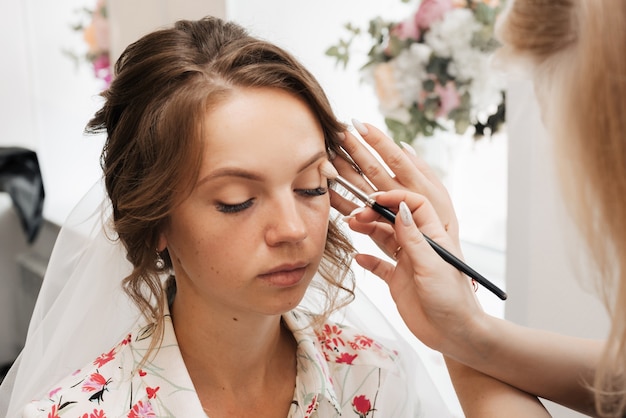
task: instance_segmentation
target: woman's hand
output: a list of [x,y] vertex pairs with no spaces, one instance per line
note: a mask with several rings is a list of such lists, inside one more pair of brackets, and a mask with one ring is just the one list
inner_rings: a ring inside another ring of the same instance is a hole
[[[458,222],[448,192],[427,164],[415,154],[414,150],[407,143],[403,150],[381,131],[370,125],[365,125],[357,121],[353,121],[354,126],[364,140],[380,157],[391,170],[391,174],[363,143],[350,133],[346,131],[342,146],[352,161],[347,160],[340,155],[332,161],[339,173],[349,181],[369,194],[377,191],[400,190],[415,192],[423,195],[433,204],[442,226],[458,248],[459,244]],[[381,249],[391,256],[397,247],[391,226],[384,222],[369,224],[350,224],[351,228],[357,232],[367,234],[376,242]],[[331,196],[333,206],[344,215],[348,215],[356,206],[350,199],[346,199],[335,192]]]
[[[446,262],[433,250],[420,231],[445,248],[459,256],[452,238],[448,235],[431,203],[422,195],[402,190],[394,190],[389,192],[382,192],[376,196],[376,202],[398,212],[395,225],[386,224],[392,228],[394,245],[403,248],[397,255],[397,263],[392,263],[371,255],[358,254],[354,257],[357,263],[382,279],[388,284],[391,295],[404,321],[413,334],[428,346],[453,357],[469,343],[468,334],[480,329],[481,321],[485,315],[476,298],[470,279]],[[368,208],[353,215],[349,225],[365,231],[367,224],[380,224],[380,217],[373,209]]]

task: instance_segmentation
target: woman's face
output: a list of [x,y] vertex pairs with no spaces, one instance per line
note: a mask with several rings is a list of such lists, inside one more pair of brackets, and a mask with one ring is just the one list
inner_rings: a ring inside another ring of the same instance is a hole
[[284,313],[297,305],[317,270],[324,251],[329,219],[330,204],[325,181],[318,168],[327,158],[323,133],[320,124],[308,107],[299,99],[280,89],[239,89],[230,98],[206,114],[205,123],[206,145],[198,181],[191,195],[172,212],[168,226],[162,234],[159,249],[167,248],[172,260],[178,289],[177,300],[187,306],[203,306],[207,309],[236,316],[247,313],[272,315]]

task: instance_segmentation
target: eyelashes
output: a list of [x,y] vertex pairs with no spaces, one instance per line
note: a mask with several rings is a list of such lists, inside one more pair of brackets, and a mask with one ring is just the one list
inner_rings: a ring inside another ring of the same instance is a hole
[[[241,203],[233,204],[217,203],[215,206],[218,211],[227,214],[233,214],[241,212],[249,208],[254,204],[255,198],[251,198]],[[328,187],[319,187],[311,189],[296,189],[295,192],[300,195],[306,198],[310,198],[317,197],[325,195],[328,191]]]
[[220,212],[228,214],[240,212],[252,206],[254,199],[250,199],[246,201],[238,204],[229,205],[231,204],[217,203],[215,208]]
[[317,187],[319,188],[309,189],[297,189],[296,192],[304,196],[312,197],[325,195],[328,191],[328,187]]

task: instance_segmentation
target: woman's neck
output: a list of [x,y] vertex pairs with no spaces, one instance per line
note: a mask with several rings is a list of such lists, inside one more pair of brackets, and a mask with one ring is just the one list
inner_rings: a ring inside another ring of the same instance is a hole
[[[203,405],[242,405],[255,399],[276,399],[276,394],[282,394],[288,403],[291,399],[295,383],[296,363],[296,344],[292,334],[282,323],[280,316],[267,316],[256,314],[236,315],[224,309],[189,303],[180,294],[175,297],[171,310],[174,328],[183,359]],[[254,408],[260,407],[255,403]]]

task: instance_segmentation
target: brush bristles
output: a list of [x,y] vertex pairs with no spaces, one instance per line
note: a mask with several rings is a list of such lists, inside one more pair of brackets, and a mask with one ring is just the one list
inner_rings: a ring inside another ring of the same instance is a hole
[[326,160],[327,161],[324,161],[320,167],[320,171],[321,175],[325,177],[329,180],[335,180],[339,174],[335,168],[330,161]]

